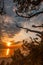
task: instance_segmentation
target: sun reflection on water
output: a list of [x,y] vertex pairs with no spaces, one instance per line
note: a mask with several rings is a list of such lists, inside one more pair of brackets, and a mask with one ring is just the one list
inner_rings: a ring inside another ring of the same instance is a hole
[[8,41],[7,42],[3,42],[5,48],[0,49],[0,57],[10,57],[14,54],[14,50],[18,48],[21,48],[22,42],[16,43],[18,44]]
[[8,56],[10,51],[9,47],[6,52],[7,57]]
[[[6,51],[6,55],[8,56],[10,51],[9,47]],[[12,43],[11,42],[7,42],[7,46],[10,47]]]

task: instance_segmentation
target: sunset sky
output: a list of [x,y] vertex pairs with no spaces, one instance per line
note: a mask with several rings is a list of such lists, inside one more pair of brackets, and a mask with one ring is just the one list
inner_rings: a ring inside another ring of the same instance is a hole
[[[16,42],[24,40],[24,39],[30,41],[30,37],[35,38],[36,37],[35,33],[31,33],[31,32],[26,33],[26,30],[21,29],[17,28],[15,24],[16,24],[16,23],[20,26],[34,30],[36,30],[43,31],[43,29],[42,28],[38,28],[37,30],[37,28],[33,28],[32,25],[39,25],[43,24],[43,14],[41,14],[37,16],[30,18],[32,19],[21,18],[23,17],[18,17],[16,13],[15,12],[16,7],[14,3],[13,4],[13,0],[4,0],[4,10],[5,10],[7,14],[2,16],[0,14],[0,22],[1,26],[0,24],[1,28],[1,41],[5,42],[12,42],[10,41]],[[43,1],[40,5],[40,9],[43,9]],[[0,43],[1,45],[2,43],[0,41]],[[1,48],[0,50],[1,51]],[[9,52],[9,49],[8,50]],[[0,53],[1,53],[2,52],[0,52]],[[8,52],[7,51],[7,53],[8,53]]]

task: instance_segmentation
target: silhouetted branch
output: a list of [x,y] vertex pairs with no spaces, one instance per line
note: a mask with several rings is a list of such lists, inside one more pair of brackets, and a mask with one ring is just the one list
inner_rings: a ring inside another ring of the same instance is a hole
[[39,27],[43,27],[43,24],[39,26],[33,25],[31,26],[35,28]]
[[39,44],[38,40],[37,42],[36,39],[34,39],[35,43],[38,43]]
[[39,36],[41,39],[41,35],[37,34],[35,35]]
[[30,14],[32,13],[28,14],[28,16],[21,14],[16,10],[17,11],[15,11],[18,16],[26,18],[31,18],[42,13],[43,13],[43,9],[42,11],[38,11],[34,13]]
[[36,33],[43,34],[43,32],[38,31],[29,29],[27,28],[21,27],[16,24],[17,27],[23,29],[27,30],[28,31]]

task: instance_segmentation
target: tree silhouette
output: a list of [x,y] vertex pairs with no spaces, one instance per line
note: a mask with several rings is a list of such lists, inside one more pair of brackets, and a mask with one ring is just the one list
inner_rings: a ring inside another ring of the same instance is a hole
[[[43,65],[43,56],[42,58],[43,54],[43,49],[42,51],[43,47],[43,33],[42,31],[40,35],[40,33],[36,35],[39,36],[41,38],[40,45],[39,43],[40,42],[37,42],[35,39],[35,43],[37,43],[39,44],[39,45],[36,45],[34,43],[32,44],[33,43],[26,45],[28,46],[24,45],[30,49],[30,57],[32,64],[33,65]],[[40,26],[35,27],[38,28]],[[43,27],[42,25],[41,27]]]
[[10,65],[8,61],[6,65]]
[[0,65],[5,65],[5,61],[3,59]]
[[[13,1],[18,3],[17,8],[17,10],[15,11],[18,16],[26,18],[30,18],[34,16],[39,15],[41,13],[43,13],[43,9],[41,10],[39,10],[39,7],[42,0],[15,0]],[[25,12],[25,16],[24,14]],[[37,10],[37,8],[38,8],[38,9]],[[33,12],[32,13],[32,11],[33,11]],[[22,13],[22,14],[21,15],[21,13]]]
[[[37,41],[38,38],[34,38],[33,39],[30,37],[30,38],[32,42],[31,43],[28,43],[27,41],[23,40],[23,45],[22,45],[23,50],[25,49],[25,50],[30,50],[30,52],[28,52],[29,54],[27,56],[24,56],[23,54],[21,54],[20,49],[17,50],[14,52],[14,56],[12,57],[13,61],[15,61],[15,63],[17,63],[17,65],[20,65],[21,64],[21,65],[43,65],[43,50],[42,50],[43,49],[43,31],[40,32],[40,31],[34,31],[35,30],[27,29],[27,28],[24,28],[17,25],[16,25],[18,28],[26,29],[27,30],[31,32],[35,32],[35,33],[38,33],[36,35],[41,38],[41,41],[39,42]],[[43,26],[41,25],[40,26],[36,26],[34,25],[34,26],[31,26],[35,28],[42,27],[43,28]],[[37,43],[38,45],[35,45],[34,43]],[[33,40],[35,40],[33,41]],[[18,62],[18,63],[17,62]],[[22,64],[21,63],[22,63]]]
[[20,50],[18,49],[14,52],[14,56],[10,57],[13,59],[14,64],[18,65],[22,64],[21,65],[25,64],[23,62],[23,55],[22,55]]

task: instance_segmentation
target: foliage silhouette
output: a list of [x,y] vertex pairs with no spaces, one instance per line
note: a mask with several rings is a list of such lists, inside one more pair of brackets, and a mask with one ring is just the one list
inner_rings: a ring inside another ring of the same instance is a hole
[[[38,38],[33,39],[30,37],[32,42],[30,43],[26,42],[28,41],[23,40],[23,46],[22,44],[23,51],[24,49],[27,50],[25,49],[30,50],[29,54],[26,56],[25,56],[21,53],[20,49],[19,49],[15,51],[13,56],[11,57],[15,63],[15,64],[19,65],[43,65],[43,49],[42,51],[43,47],[43,32],[41,31],[42,32],[38,31],[38,32],[33,30],[29,30],[28,28],[28,31],[32,32],[30,31],[37,33],[37,36],[41,38],[41,40],[42,41],[38,42],[37,41]],[[34,28],[42,27],[43,29],[43,26],[37,26],[33,25],[36,26]],[[20,28],[27,29],[27,28],[20,27]],[[37,45],[34,44],[37,43]],[[18,27],[19,27],[19,26],[18,25]],[[33,40],[34,40],[34,41],[33,42]],[[21,63],[22,63],[23,64],[21,64]]]
[[[17,2],[18,6],[17,4],[17,10],[15,11],[18,16],[25,18],[30,18],[34,16],[39,15],[41,13],[43,13],[43,9],[41,10],[39,10],[40,2],[41,4],[42,0],[13,0],[13,2]],[[25,16],[24,14],[25,12]],[[21,13],[22,13],[22,14],[21,15]]]
[[3,59],[0,65],[5,65],[5,61]]

